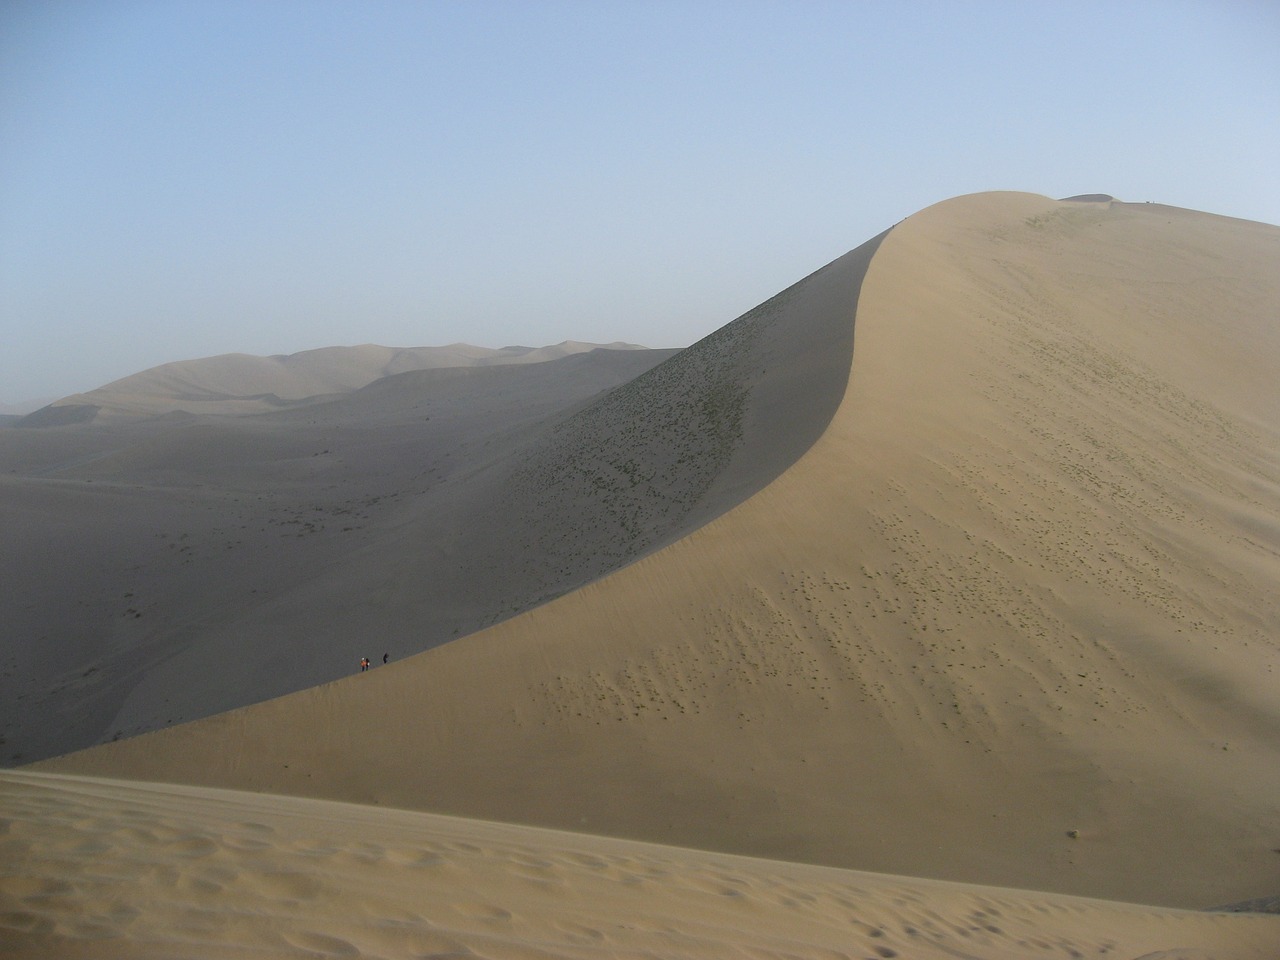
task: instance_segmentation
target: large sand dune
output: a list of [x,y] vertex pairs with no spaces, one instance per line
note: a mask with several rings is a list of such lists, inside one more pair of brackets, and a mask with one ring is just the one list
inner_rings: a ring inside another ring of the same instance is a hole
[[[1280,884],[1280,602],[1280,324],[1280,229],[1154,205],[988,193],[929,208],[622,389],[547,428],[524,453],[480,462],[523,513],[509,547],[522,557],[547,556],[588,579],[570,593],[421,655],[293,695],[44,763],[39,769],[299,795],[505,821],[839,867],[1180,907],[1201,907],[1275,894]],[[422,585],[349,565],[375,609]],[[499,591],[521,564],[498,567],[476,553],[454,587]],[[414,548],[446,550],[470,532],[416,518]],[[289,596],[288,616],[302,615],[338,583],[321,575]],[[1250,955],[1229,937],[1198,943],[1207,955]],[[992,942],[961,956],[1035,956]],[[1201,955],[1165,928],[1168,955]]]

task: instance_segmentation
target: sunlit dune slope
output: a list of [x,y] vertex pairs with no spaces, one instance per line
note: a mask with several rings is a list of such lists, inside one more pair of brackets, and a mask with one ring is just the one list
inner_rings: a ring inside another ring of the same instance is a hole
[[[236,787],[423,809],[863,869],[1192,907],[1273,894],[1280,883],[1280,603],[1280,375],[1280,229],[1158,206],[989,193],[940,203],[895,226],[873,255],[860,291],[848,388],[828,425],[792,466],[734,509],[614,574],[510,620],[404,662],[233,713],[53,761],[45,769]],[[756,424],[780,443],[791,441],[787,416]]]

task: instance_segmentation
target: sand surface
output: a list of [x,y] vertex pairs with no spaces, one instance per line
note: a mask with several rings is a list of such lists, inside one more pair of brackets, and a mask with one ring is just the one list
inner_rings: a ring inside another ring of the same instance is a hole
[[[333,623],[339,632],[364,624],[501,621],[426,652],[291,695],[37,764],[41,771],[236,789],[437,813],[896,875],[1072,896],[1196,909],[1276,895],[1280,882],[1280,378],[1280,228],[1154,205],[1005,193],[956,198],[925,210],[617,390],[462,449],[448,483],[409,488],[364,549],[281,590],[266,581],[268,617],[201,634],[169,668],[159,656],[136,681],[118,716],[152,711],[196,677],[222,677],[226,654],[272,625]],[[1126,955],[1251,955],[1244,941],[1183,940],[1161,934]],[[974,891],[924,884],[942,918]],[[997,940],[942,956],[1034,956]],[[1112,914],[1110,947],[1140,929]],[[352,660],[381,644],[349,631]],[[831,955],[890,956],[855,942]],[[527,606],[493,607],[512,588]]]
[[[521,506],[502,494],[506,464],[579,406],[652,367],[675,351],[597,349],[538,362],[429,369],[391,375],[341,397],[271,414],[166,416],[49,427],[0,429],[0,518],[8,549],[0,553],[0,601],[6,628],[0,642],[0,755],[7,764],[29,761],[262,700],[347,675],[361,655],[403,657],[472,631],[590,576],[574,567],[550,570],[476,532],[476,515],[518,517]],[[460,604],[452,572],[475,555],[498,565],[499,574]],[[473,530],[464,543],[442,550],[460,524]]]
[[5,772],[0,775],[0,956],[80,958],[400,957],[569,958],[879,958],[1019,960],[1099,957],[1270,960],[1280,939],[1280,916],[1197,913],[793,864],[411,812],[219,790]]

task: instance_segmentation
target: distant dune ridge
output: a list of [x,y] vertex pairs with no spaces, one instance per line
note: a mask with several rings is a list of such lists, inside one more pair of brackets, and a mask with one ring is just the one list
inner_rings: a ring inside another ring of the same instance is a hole
[[643,349],[634,345],[618,343],[604,345],[567,341],[557,345],[538,348],[516,346],[494,349],[458,344],[442,347],[395,348],[369,344],[351,347],[330,347],[267,357],[237,354],[168,363],[124,378],[88,392],[63,398],[25,417],[20,426],[51,426],[103,418],[153,416],[168,412],[212,414],[239,414],[265,412],[359,389],[385,377],[417,370],[540,362],[594,349]]
[[[699,343],[595,395],[516,419],[459,393],[455,427],[413,406],[429,395],[396,377],[365,388],[401,397],[380,420],[372,393],[352,393],[309,425],[310,407],[234,422],[192,424],[191,454],[223,440],[252,465],[197,495],[170,438],[102,456],[85,514],[137,498],[139,513],[224,511],[239,492],[272,501],[297,541],[294,572],[264,574],[279,538],[244,539],[246,580],[224,571],[220,596],[264,595],[242,623],[190,583],[166,585],[167,603],[190,593],[192,641],[169,657],[162,634],[132,637],[146,670],[113,677],[116,717],[146,728],[193,674],[232,695],[223,659],[249,657],[289,624],[367,626],[315,648],[375,656],[375,669],[247,707],[60,757],[0,778],[29,880],[0,882],[5,921],[32,949],[114,931],[132,948],[201,942],[237,955],[251,947],[337,953],[609,956],[627,950],[722,956],[750,947],[798,956],[1272,956],[1280,918],[1182,912],[1275,895],[1280,887],[1280,323],[1280,228],[1157,205],[996,192],[930,206]],[[163,894],[173,919],[144,925],[125,901],[79,921],[59,911],[58,883],[104,903],[89,873],[52,877],[40,858],[74,859],[78,841],[113,863],[171,862],[183,893]],[[421,613],[460,638],[382,667],[380,630]],[[64,496],[84,495],[68,449],[57,449],[57,481],[4,480],[5,499],[46,503],[51,525]],[[246,894],[272,919],[191,934],[199,909]],[[382,902],[341,885],[375,861],[389,886]],[[311,665],[284,646],[259,668],[304,677]],[[369,514],[350,549],[334,528],[339,508]],[[430,439],[411,466],[397,456],[409,422]],[[55,453],[9,445],[29,477]],[[598,833],[720,853],[614,846]],[[575,830],[574,840],[476,820]],[[313,448],[329,437],[360,470]],[[263,522],[268,508],[235,506],[235,517]],[[158,781],[183,788],[108,783],[93,776]],[[376,805],[474,818],[445,822]],[[450,875],[441,889],[421,886],[437,867]],[[769,918],[744,944],[745,917]],[[642,904],[623,897],[626,883],[650,892]],[[336,921],[325,904],[359,903]],[[719,860],[724,853],[792,862]],[[90,673],[62,681],[91,691]]]

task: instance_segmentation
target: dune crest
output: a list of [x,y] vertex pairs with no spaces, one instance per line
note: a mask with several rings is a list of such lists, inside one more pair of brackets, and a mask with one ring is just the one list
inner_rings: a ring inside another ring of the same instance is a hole
[[[232,713],[49,762],[44,769],[186,782],[393,805],[815,863],[1195,908],[1274,893],[1280,786],[1280,712],[1274,678],[1280,622],[1274,591],[1280,576],[1276,302],[1280,302],[1280,229],[1162,207],[1065,203],[1025,194],[986,194],[944,202],[905,220],[882,239],[861,282],[849,382],[829,424],[793,465],[733,509],[611,575],[494,627],[401,663]],[[784,440],[785,417],[767,427]]]

